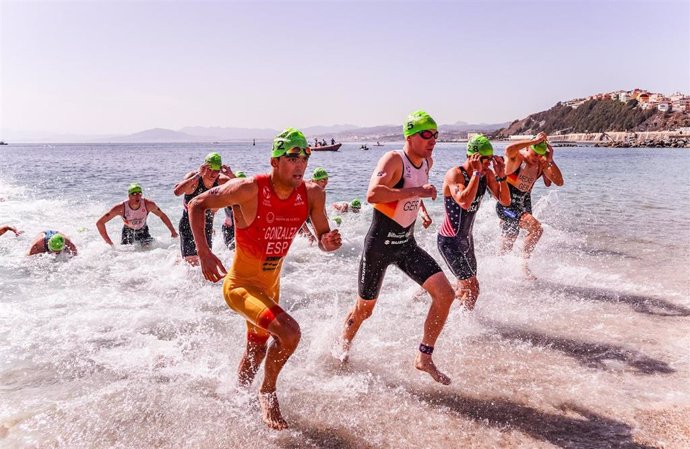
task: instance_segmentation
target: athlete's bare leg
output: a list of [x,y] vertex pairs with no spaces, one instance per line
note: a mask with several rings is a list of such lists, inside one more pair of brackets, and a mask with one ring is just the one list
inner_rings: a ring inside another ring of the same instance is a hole
[[248,338],[246,348],[239,365],[238,374],[238,384],[243,387],[250,387],[262,362],[263,361],[267,351],[267,342],[263,342],[251,341],[248,333]]
[[341,362],[347,362],[348,356],[352,341],[357,333],[362,323],[372,315],[377,299],[367,300],[358,297],[356,304],[350,311],[347,316],[344,325],[343,331],[341,337],[341,353],[340,357]]
[[519,226],[527,231],[525,238],[523,252],[523,256],[524,260],[523,265],[523,270],[527,278],[531,280],[536,280],[536,278],[529,269],[528,265],[528,261],[532,253],[543,233],[543,229],[540,222],[529,213],[524,213],[520,218]]
[[504,256],[511,251],[516,240],[519,234],[503,236],[502,235],[500,244],[499,253],[500,256]]
[[[436,341],[442,330],[448,315],[451,306],[455,298],[454,292],[448,280],[443,272],[438,272],[425,281],[423,286],[430,294],[432,301],[427,317],[424,324],[424,334],[422,340],[422,345],[433,350]],[[436,381],[447,386],[451,382],[450,378],[437,369],[433,361],[431,353],[424,353],[420,351],[417,355],[415,361],[415,367],[419,370],[426,372]]]
[[276,392],[276,384],[278,376],[288,359],[295,352],[301,337],[301,332],[298,324],[288,313],[281,313],[268,327],[268,332],[274,337],[267,351],[265,364],[264,379],[259,392],[259,399],[262,410],[262,418],[266,425],[272,429],[281,430],[289,427],[281,414]]
[[473,310],[479,295],[479,284],[476,276],[471,276],[473,277],[463,280],[458,280],[456,292],[456,297],[463,305],[469,311]]

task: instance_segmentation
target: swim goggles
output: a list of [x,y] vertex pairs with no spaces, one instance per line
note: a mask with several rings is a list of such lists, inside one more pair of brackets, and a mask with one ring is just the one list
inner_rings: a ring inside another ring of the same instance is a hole
[[432,138],[437,139],[439,135],[438,131],[425,130],[418,133],[423,139],[428,140]]

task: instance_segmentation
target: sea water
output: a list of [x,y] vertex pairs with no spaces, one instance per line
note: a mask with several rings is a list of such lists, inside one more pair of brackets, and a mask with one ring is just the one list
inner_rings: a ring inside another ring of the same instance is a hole
[[[281,305],[300,322],[303,338],[277,383],[282,410],[291,428],[280,433],[269,430],[261,423],[255,385],[248,393],[235,389],[236,369],[245,343],[245,322],[225,305],[219,285],[204,280],[199,270],[180,263],[179,244],[155,215],[147,220],[156,242],[148,249],[105,245],[95,227],[96,219],[125,197],[128,183],[141,182],[146,198],[155,201],[177,226],[183,206],[171,189],[187,172],[197,169],[206,153],[217,150],[232,169],[254,174],[270,170],[268,144],[84,144],[12,145],[0,148],[0,221],[25,231],[19,238],[9,233],[0,238],[0,447],[129,448],[343,448],[570,447],[690,448],[690,180],[690,158],[686,149],[643,149],[556,148],[555,158],[565,177],[565,186],[546,188],[539,181],[533,192],[534,213],[545,229],[530,265],[538,281],[525,281],[520,269],[522,236],[509,256],[497,257],[499,230],[494,199],[485,197],[474,226],[481,296],[472,314],[455,304],[434,352],[436,364],[454,380],[443,387],[412,367],[430,300],[394,266],[389,269],[373,317],[364,323],[354,343],[349,364],[342,367],[332,354],[346,314],[356,299],[358,262],[373,210],[367,205],[360,214],[342,214],[342,249],[326,254],[301,237],[295,240],[282,270]],[[359,144],[346,144],[336,153],[313,153],[307,172],[320,165],[330,172],[327,202],[365,199],[367,183],[379,157],[399,143],[359,151]],[[66,233],[78,247],[80,255],[67,261],[51,255],[26,256],[31,239],[48,228]],[[465,158],[462,144],[437,144],[430,181],[440,190],[444,173]],[[416,238],[453,279],[436,248],[436,232],[443,219],[442,200],[424,200],[435,223],[428,231],[417,225]],[[222,245],[221,217],[216,217],[214,251],[228,265],[233,254]],[[119,216],[106,225],[113,241],[118,242],[122,224]]]

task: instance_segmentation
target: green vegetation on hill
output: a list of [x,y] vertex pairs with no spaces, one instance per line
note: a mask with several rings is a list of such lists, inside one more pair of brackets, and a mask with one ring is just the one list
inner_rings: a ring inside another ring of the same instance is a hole
[[687,113],[678,114],[661,112],[655,109],[643,110],[637,107],[637,100],[632,100],[625,103],[614,100],[589,100],[575,109],[560,103],[548,110],[531,115],[524,119],[515,121],[498,133],[501,137],[516,134],[536,134],[541,131],[551,134],[556,132],[565,133],[575,133],[617,131],[651,131],[669,129],[670,125],[678,126],[690,121]]

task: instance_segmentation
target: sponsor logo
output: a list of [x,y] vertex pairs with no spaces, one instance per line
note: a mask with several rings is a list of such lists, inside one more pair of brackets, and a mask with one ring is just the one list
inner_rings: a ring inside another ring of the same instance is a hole
[[264,186],[263,189],[262,193],[264,198],[266,199],[270,199],[271,198],[271,194],[270,189],[268,186]]
[[301,194],[297,194],[294,204],[295,206],[304,204],[304,202],[301,196]]
[[266,220],[269,224],[274,222],[275,220],[275,214],[272,212],[268,212],[266,216]]

